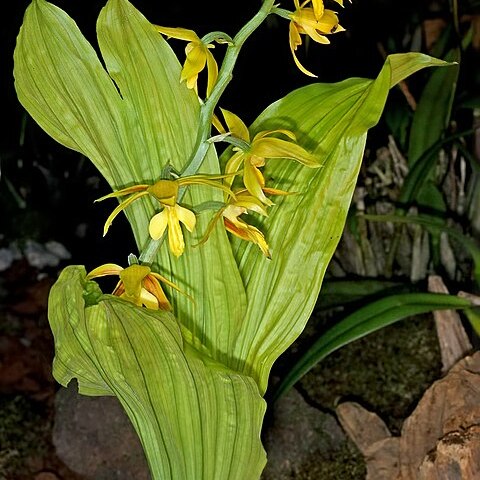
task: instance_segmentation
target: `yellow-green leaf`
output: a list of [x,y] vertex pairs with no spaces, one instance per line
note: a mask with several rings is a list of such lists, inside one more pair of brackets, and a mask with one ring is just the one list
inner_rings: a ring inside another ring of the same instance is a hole
[[267,186],[298,192],[298,195],[276,198],[276,205],[270,209],[268,218],[261,220],[261,227],[271,248],[272,261],[259,256],[254,245],[232,238],[233,249],[246,287],[248,307],[236,345],[231,366],[256,378],[263,393],[266,389],[270,370],[273,363],[302,332],[316,302],[325,272],[342,233],[363,156],[367,131],[378,122],[389,90],[395,83],[424,67],[445,64],[420,53],[389,56],[377,80],[351,79],[335,84],[315,84],[296,90],[267,108],[253,124],[252,134],[263,130],[289,128],[296,134],[300,145],[315,154],[323,165],[321,169],[309,169],[288,160],[268,161],[265,170]]
[[[114,190],[136,184],[145,184],[157,180],[167,163],[181,171],[189,160],[196,142],[199,118],[199,102],[197,96],[180,81],[181,66],[172,50],[153,25],[126,0],[109,0],[101,12],[97,25],[98,40],[106,70],[94,49],[83,36],[74,21],[62,10],[44,0],[34,0],[27,9],[15,52],[15,84],[20,101],[33,118],[57,141],[86,155],[96,166]],[[200,248],[193,248],[201,239],[208,226],[210,216],[203,214],[198,217],[194,235],[186,234],[186,253],[179,259],[172,258],[168,251],[168,242],[164,242],[157,257],[158,268],[195,299],[195,303],[172,291],[172,300],[178,319],[201,339],[219,359],[233,342],[245,309],[245,293],[225,231],[219,224],[211,234],[208,242]],[[149,239],[148,226],[150,219],[160,207],[146,196],[125,209],[140,251],[144,249]],[[186,206],[198,205],[208,201],[222,201],[222,192],[197,185],[190,187],[183,200]],[[218,159],[212,146],[200,171],[219,174]],[[221,318],[218,322],[211,321],[213,317]],[[111,200],[113,211],[116,200]]]
[[232,371],[184,342],[178,322],[170,313],[144,309],[110,295],[100,297],[98,304],[85,305],[84,297],[93,282],[87,282],[84,267],[70,266],[63,271],[50,293],[49,318],[55,341],[54,377],[65,387],[72,377],[78,379],[80,393],[116,395],[128,415],[140,438],[154,479],[189,480],[241,480],[258,478],[265,464],[265,454],[259,437],[265,406],[254,379]]

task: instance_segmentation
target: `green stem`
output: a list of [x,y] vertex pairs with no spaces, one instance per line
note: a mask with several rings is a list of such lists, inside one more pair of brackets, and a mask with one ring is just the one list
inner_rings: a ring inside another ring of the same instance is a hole
[[[197,173],[211,145],[208,140],[211,135],[212,118],[215,109],[222,95],[232,78],[232,73],[241,49],[243,45],[248,38],[263,22],[271,12],[275,0],[265,0],[260,9],[251,20],[246,23],[233,39],[233,44],[228,46],[224,59],[217,78],[217,81],[209,97],[201,107],[200,112],[200,124],[193,156],[189,163],[182,172],[180,176],[188,176]],[[139,257],[140,263],[152,264],[158,250],[166,236],[165,233],[162,238],[158,240],[154,240],[150,239],[146,247],[141,253]],[[186,189],[182,188],[179,192],[178,197],[178,201],[180,201]]]
[[215,86],[212,91],[210,96],[202,106],[200,113],[200,129],[198,133],[195,153],[190,162],[182,172],[182,176],[192,175],[196,173],[201,165],[211,144],[207,141],[211,133],[211,124],[214,110],[232,77],[232,72],[242,47],[247,39],[261,24],[269,14],[273,6],[274,0],[265,0],[261,8],[257,13],[237,34],[233,40],[233,44],[228,46]]

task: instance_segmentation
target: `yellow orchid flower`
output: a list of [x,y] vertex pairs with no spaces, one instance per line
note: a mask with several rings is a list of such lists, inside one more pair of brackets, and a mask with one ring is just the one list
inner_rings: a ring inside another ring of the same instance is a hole
[[181,28],[173,28],[154,26],[158,31],[168,37],[183,40],[189,42],[185,48],[186,58],[181,74],[181,81],[186,81],[187,88],[194,89],[198,95],[198,75],[207,65],[207,81],[206,96],[209,96],[216,82],[218,75],[218,66],[213,54],[209,51],[215,47],[212,43],[204,43],[193,30]]
[[269,250],[269,247],[262,232],[255,227],[247,223],[238,217],[247,212],[246,208],[237,207],[229,204],[222,214],[224,218],[224,223],[226,230],[242,239],[256,244],[267,258],[271,258],[271,254]]
[[[243,183],[250,194],[269,206],[274,204],[265,195],[265,179],[259,168],[264,166],[266,159],[281,158],[291,159],[311,168],[319,168],[318,159],[296,143],[296,135],[289,130],[281,129],[261,131],[251,140],[248,128],[238,116],[227,110],[222,109],[227,127],[232,136],[244,142],[244,147],[236,146],[232,149],[236,151],[226,164],[225,173],[230,174],[238,171],[243,163]],[[273,137],[276,133],[286,136],[288,140]],[[226,183],[230,186],[233,180],[229,179]],[[284,193],[278,190],[279,193]]]
[[[216,214],[211,221],[203,238],[200,243],[201,244],[208,240],[208,238],[218,220],[222,218],[226,230],[236,236],[242,239],[256,244],[267,258],[271,258],[269,247],[263,234],[259,229],[249,224],[239,217],[250,212],[254,212],[266,217],[268,214],[264,203],[260,201],[257,197],[253,196],[246,189],[235,192],[235,197],[230,197],[229,202],[221,209]],[[289,193],[275,189],[263,188],[264,193],[274,195],[288,195]]]
[[110,263],[98,267],[87,274],[87,279],[92,279],[105,276],[114,275],[118,275],[120,279],[112,293],[138,306],[144,306],[149,309],[172,310],[171,305],[164,292],[160,284],[162,282],[175,289],[183,293],[177,286],[158,273],[152,272],[149,266],[134,264],[124,268],[116,264]]
[[256,197],[249,195],[248,191],[245,192],[237,194],[237,199],[232,201],[223,209],[222,213],[225,229],[234,235],[242,239],[256,244],[267,258],[271,258],[269,247],[262,232],[258,229],[238,217],[251,211],[267,216],[267,213],[264,206]]
[[[317,43],[326,44],[330,43],[329,39],[324,35],[341,32],[345,30],[339,23],[336,13],[332,10],[324,9],[322,1],[317,0],[313,3],[313,7],[305,7],[311,0],[307,0],[300,5],[299,0],[294,0],[296,10],[290,14],[291,20],[289,30],[289,38],[290,48],[295,62],[298,68],[305,74],[312,77],[318,77],[309,71],[301,64],[296,55],[295,52],[302,43],[301,35],[306,34]],[[337,3],[343,4],[339,0]]]
[[115,217],[123,210],[142,196],[149,195],[159,202],[163,210],[151,218],[149,225],[149,233],[152,239],[156,240],[160,239],[168,227],[168,238],[170,251],[178,258],[185,250],[185,243],[180,223],[183,223],[190,233],[195,228],[196,220],[195,214],[190,210],[177,204],[178,193],[180,188],[190,185],[204,185],[221,189],[229,195],[234,193],[228,187],[217,181],[225,178],[225,175],[203,175],[199,174],[180,178],[173,180],[160,180],[152,185],[145,184],[128,187],[104,196],[95,201],[102,201],[106,199],[130,195],[127,199],[123,201],[114,209],[105,222],[103,235],[105,236]]

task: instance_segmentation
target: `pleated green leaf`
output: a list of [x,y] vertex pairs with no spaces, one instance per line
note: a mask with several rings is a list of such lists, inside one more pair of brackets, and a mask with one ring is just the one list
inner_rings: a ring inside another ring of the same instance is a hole
[[64,270],[50,293],[49,318],[55,341],[54,377],[65,387],[73,376],[78,379],[80,393],[117,396],[131,420],[141,440],[153,478],[183,480],[241,480],[258,478],[265,464],[265,454],[260,441],[260,431],[265,405],[252,378],[233,372],[184,342],[179,324],[171,314],[143,309],[109,295],[101,296],[98,304],[87,306],[83,298],[94,282],[86,282],[84,267],[72,266]]
[[252,135],[260,131],[286,128],[294,131],[301,145],[318,156],[323,168],[309,169],[291,161],[284,160],[267,162],[265,173],[268,186],[298,193],[296,195],[278,198],[268,217],[261,225],[272,251],[272,261],[258,255],[256,246],[232,239],[233,249],[246,287],[248,308],[234,352],[234,368],[256,378],[263,393],[266,389],[270,370],[273,363],[302,332],[316,302],[324,274],[342,233],[363,155],[367,130],[378,123],[389,89],[401,80],[424,67],[447,64],[422,54],[409,54],[389,56],[377,80],[351,79],[335,84],[315,84],[296,90],[266,109],[251,127]]
[[[106,69],[93,48],[82,35],[75,23],[65,12],[44,0],[34,0],[27,9],[15,52],[15,84],[20,101],[33,118],[57,141],[87,156],[115,190],[134,184],[150,183],[158,179],[167,163],[180,171],[191,157],[198,130],[199,100],[180,80],[181,67],[173,51],[149,21],[126,0],[109,0],[99,16],[97,27],[99,45]],[[223,356],[233,342],[245,309],[245,293],[225,231],[218,225],[203,248],[193,248],[207,229],[209,215],[200,214],[194,236],[186,234],[186,252],[180,259],[172,258],[165,241],[157,257],[158,269],[194,298],[195,303],[172,291],[177,318],[219,358]],[[140,251],[145,248],[148,237],[148,224],[157,207],[145,196],[127,208],[126,212]],[[222,200],[221,192],[201,186],[191,186],[182,202],[187,206],[198,205],[204,202]],[[218,159],[212,146],[205,160],[201,171],[219,173]],[[222,319],[216,322],[210,320],[217,316]]]

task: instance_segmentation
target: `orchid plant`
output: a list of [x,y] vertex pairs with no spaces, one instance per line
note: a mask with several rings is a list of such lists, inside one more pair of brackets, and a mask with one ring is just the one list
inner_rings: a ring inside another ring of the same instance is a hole
[[[305,75],[316,76],[299,62],[303,35],[321,44],[328,44],[330,34],[343,31],[336,12],[325,8],[322,0],[284,1],[285,9],[268,0],[234,37],[218,31],[201,36],[189,29],[160,26],[147,20],[128,0],[108,0],[98,17],[97,30],[101,60],[66,12],[45,0],[33,0],[26,12],[14,55],[14,77],[19,101],[40,126],[57,141],[89,158],[112,188],[99,201],[119,201],[106,221],[104,235],[119,212],[125,213],[139,249],[135,255],[127,251],[125,266],[108,263],[98,266],[69,266],[62,271],[49,296],[49,319],[55,342],[54,377],[64,387],[75,377],[82,395],[116,395],[140,437],[153,479],[259,479],[267,459],[259,437],[266,406],[264,398],[272,365],[302,332],[314,306],[327,267],[341,235],[363,155],[367,132],[380,118],[389,89],[424,67],[446,65],[440,61],[419,53],[390,55],[376,79],[351,78],[336,84],[313,83],[288,94],[265,109],[250,128],[221,101],[244,42],[272,14],[286,20],[293,61]],[[112,294],[101,291],[102,276],[115,275],[120,279]],[[187,41],[183,67],[169,44],[178,40]],[[198,78],[206,74],[206,92],[200,92]],[[223,44],[224,53],[221,61],[214,44]]]

